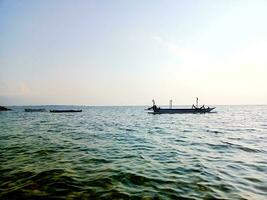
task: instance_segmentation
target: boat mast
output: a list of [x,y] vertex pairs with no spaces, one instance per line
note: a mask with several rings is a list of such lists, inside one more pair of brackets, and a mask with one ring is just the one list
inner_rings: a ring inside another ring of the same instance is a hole
[[196,106],[198,109],[198,97],[196,97]]
[[172,100],[170,100],[169,103],[169,109],[172,109]]
[[155,100],[154,99],[152,100],[153,106],[155,106]]

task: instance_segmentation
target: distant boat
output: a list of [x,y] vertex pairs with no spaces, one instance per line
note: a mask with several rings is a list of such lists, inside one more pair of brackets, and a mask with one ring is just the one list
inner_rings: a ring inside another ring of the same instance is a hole
[[147,112],[150,114],[179,114],[196,113],[208,113],[215,109],[215,107],[205,107],[204,105],[200,107],[198,105],[198,97],[196,101],[196,106],[193,104],[192,108],[188,108],[174,109],[172,107],[172,100],[170,100],[170,108],[161,108],[157,106],[156,105],[154,100],[152,100],[153,104],[154,105],[146,110],[153,110],[153,112]]
[[37,109],[27,108],[29,109],[25,109],[25,112],[46,112],[46,109]]
[[78,112],[82,112],[82,110],[50,110],[51,113],[69,113]]

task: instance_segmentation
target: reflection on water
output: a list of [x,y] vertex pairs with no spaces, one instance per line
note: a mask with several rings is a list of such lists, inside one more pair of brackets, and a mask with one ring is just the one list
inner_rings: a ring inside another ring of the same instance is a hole
[[[144,112],[143,107],[77,107],[83,109],[83,113],[64,113],[60,114],[44,113],[27,113],[23,112],[24,107],[14,107],[13,111],[0,113],[0,199],[34,199],[38,198],[67,199],[167,199],[267,199],[267,106],[222,106],[217,108],[217,113],[209,114],[165,115],[149,115]],[[49,109],[62,107],[46,107]]]

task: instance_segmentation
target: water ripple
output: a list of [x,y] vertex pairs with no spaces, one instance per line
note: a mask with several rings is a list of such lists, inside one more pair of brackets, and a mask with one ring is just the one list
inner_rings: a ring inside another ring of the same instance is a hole
[[[267,134],[266,130],[267,106],[217,106],[218,112],[210,115],[149,115],[144,112],[142,107],[82,107],[83,113],[73,114],[29,113],[23,112],[24,107],[14,107],[12,112],[0,112],[0,199],[266,199],[267,193]],[[47,109],[66,108],[62,106],[48,106]],[[76,109],[81,107],[66,107]]]

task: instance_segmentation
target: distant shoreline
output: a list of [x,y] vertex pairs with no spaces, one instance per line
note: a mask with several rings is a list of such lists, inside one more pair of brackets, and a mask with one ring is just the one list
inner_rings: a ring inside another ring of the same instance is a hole
[[[29,106],[33,107],[50,106],[68,106],[91,107],[143,107],[150,106],[150,104],[144,105],[82,105],[72,104],[74,105],[68,104],[47,104],[41,105],[43,104],[37,105],[32,105],[28,104],[30,105],[0,105],[3,107],[24,107]],[[214,106],[212,105],[221,106],[267,106],[267,104],[206,104],[204,105],[209,105]],[[182,104],[180,105],[173,105],[173,107],[177,107],[184,106],[188,107],[189,106],[193,106],[190,104]],[[165,105],[159,104],[159,105],[164,107],[168,107],[170,105]]]

